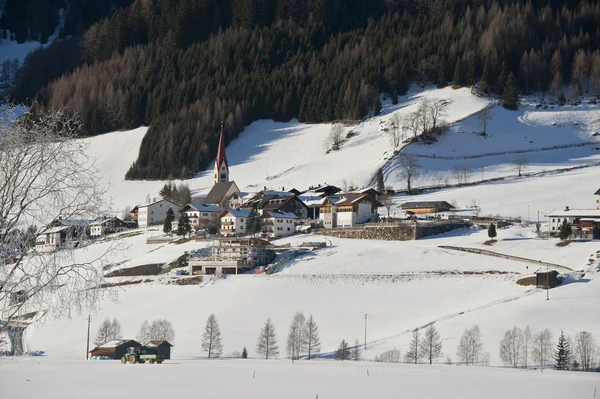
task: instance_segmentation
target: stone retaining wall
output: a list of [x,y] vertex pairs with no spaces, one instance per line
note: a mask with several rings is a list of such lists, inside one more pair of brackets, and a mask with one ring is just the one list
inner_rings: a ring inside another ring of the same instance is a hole
[[405,241],[418,239],[433,235],[445,233],[456,229],[468,227],[468,223],[449,223],[447,224],[436,224],[432,226],[426,226],[411,224],[385,225],[383,226],[367,226],[343,229],[342,228],[334,229],[320,229],[315,233],[339,238],[399,241]]

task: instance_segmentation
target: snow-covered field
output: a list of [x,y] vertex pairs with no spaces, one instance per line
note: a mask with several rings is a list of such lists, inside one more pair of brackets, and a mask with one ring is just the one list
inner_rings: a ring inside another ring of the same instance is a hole
[[118,362],[104,361],[87,362],[82,361],[58,362],[48,359],[31,358],[12,361],[0,358],[0,392],[9,399],[101,398],[127,396],[132,391],[138,396],[153,398],[169,397],[178,398],[243,398],[253,399],[306,398],[330,399],[371,398],[382,399],[404,397],[408,398],[491,399],[517,398],[538,399],[592,398],[599,385],[596,374],[569,372],[547,372],[471,367],[387,364],[360,362],[302,362],[246,360],[174,361],[160,365],[122,365]]

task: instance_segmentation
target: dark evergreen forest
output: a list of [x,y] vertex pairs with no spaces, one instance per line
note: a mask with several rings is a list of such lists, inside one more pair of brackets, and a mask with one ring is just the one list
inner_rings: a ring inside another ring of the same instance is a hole
[[34,99],[36,109],[66,107],[82,115],[86,134],[92,135],[114,130],[151,125],[141,145],[139,157],[126,176],[133,179],[187,177],[203,169],[214,159],[221,121],[225,121],[226,141],[231,141],[251,122],[261,118],[285,121],[295,117],[308,123],[345,119],[360,119],[374,112],[380,95],[386,94],[394,101],[406,91],[410,82],[433,82],[442,87],[451,81],[455,87],[478,84],[481,91],[500,94],[517,89],[522,92],[543,91],[556,95],[570,82],[569,96],[577,97],[585,91],[600,94],[600,5],[598,1],[366,0],[136,0],[128,7],[119,8],[81,33],[76,30],[26,59],[13,88],[13,97],[18,100]]

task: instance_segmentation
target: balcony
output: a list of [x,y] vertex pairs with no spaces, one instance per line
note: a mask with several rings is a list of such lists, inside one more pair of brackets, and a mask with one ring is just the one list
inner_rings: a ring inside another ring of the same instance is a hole
[[221,225],[224,226],[233,226],[234,224],[234,222],[221,222]]

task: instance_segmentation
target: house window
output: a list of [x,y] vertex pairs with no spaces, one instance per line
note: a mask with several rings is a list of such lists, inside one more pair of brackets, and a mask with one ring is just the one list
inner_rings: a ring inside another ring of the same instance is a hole
[[221,179],[224,179],[222,180],[226,179],[226,174],[224,173],[221,174]]
[[203,213],[203,216],[208,216],[208,214],[207,213]]
[[288,226],[287,231],[290,231],[290,228]]
[[556,220],[554,219],[552,219],[553,224]]
[[553,232],[555,229],[555,227],[552,227]]
[[244,221],[244,219],[241,219],[242,224]]

